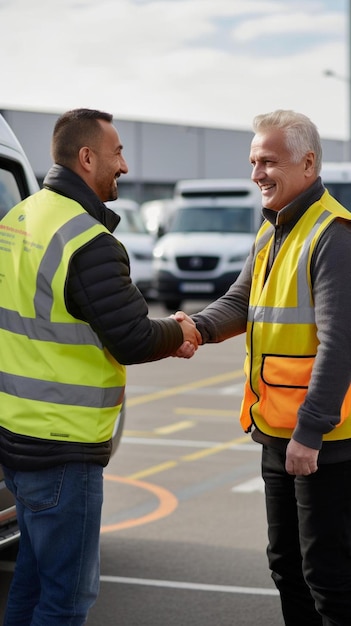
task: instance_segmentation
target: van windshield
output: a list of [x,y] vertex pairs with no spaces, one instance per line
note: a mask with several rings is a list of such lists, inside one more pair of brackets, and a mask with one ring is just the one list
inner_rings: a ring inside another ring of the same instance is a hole
[[15,175],[13,172],[6,168],[3,169],[3,165],[0,161],[0,219],[2,219],[11,208],[21,201],[22,198]]
[[206,232],[231,233],[250,233],[254,232],[254,207],[226,207],[222,206],[210,207],[203,206],[199,207],[187,207],[177,209],[174,213],[170,227],[168,231],[173,233]]

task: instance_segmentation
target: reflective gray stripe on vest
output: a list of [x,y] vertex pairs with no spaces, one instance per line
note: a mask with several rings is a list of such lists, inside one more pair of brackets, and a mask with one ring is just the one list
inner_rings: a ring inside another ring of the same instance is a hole
[[94,345],[100,349],[102,348],[102,344],[97,335],[91,329],[89,325],[82,323],[68,323],[52,322],[44,319],[21,317],[18,312],[0,308],[0,328],[16,334],[24,335],[33,340],[49,341],[54,342],[59,344]]
[[68,405],[67,397],[70,405],[94,408],[105,408],[117,406],[122,403],[124,392],[124,387],[103,388],[54,382],[13,375],[0,372],[0,391],[13,396],[41,402]]
[[[75,345],[94,345],[102,350],[102,344],[97,336],[88,324],[71,322],[63,323],[50,321],[50,317],[54,299],[52,288],[52,280],[61,262],[64,247],[70,240],[93,227],[97,223],[89,214],[84,213],[76,216],[66,223],[54,234],[42,259],[39,267],[34,302],[35,318],[22,317],[18,312],[0,308],[0,327],[15,334],[21,334],[40,341],[50,341],[58,344]],[[12,396],[49,403],[94,408],[109,408],[114,407],[122,403],[124,392],[124,386],[117,386],[105,388],[41,380],[0,372],[0,391]]]
[[5,309],[0,307],[0,327],[10,332],[27,336],[31,339],[46,341],[53,341],[60,344],[94,345],[101,349],[103,344],[88,324],[71,322],[67,323],[53,322],[49,320],[53,304],[52,280],[61,261],[64,247],[70,240],[93,227],[97,223],[87,212],[76,216],[66,223],[56,232],[51,240],[39,266],[36,290],[34,300],[35,318],[21,317],[18,312]]
[[[248,321],[253,322],[281,323],[288,324],[311,324],[315,323],[315,313],[313,305],[311,303],[311,296],[307,278],[307,266],[311,242],[321,224],[330,215],[330,211],[324,211],[318,218],[313,227],[306,238],[302,247],[298,262],[297,275],[297,307],[279,307],[249,306],[248,315]],[[257,243],[258,251],[262,248],[261,242],[265,237],[265,233]]]
[[53,236],[43,257],[39,267],[37,280],[36,293],[34,299],[34,307],[36,312],[36,316],[49,320],[53,302],[52,281],[61,261],[64,247],[70,240],[88,230],[97,223],[87,212],[76,216],[63,225]]

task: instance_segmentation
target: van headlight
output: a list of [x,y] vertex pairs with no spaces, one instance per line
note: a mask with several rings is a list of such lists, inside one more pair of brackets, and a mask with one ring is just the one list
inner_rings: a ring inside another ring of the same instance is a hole
[[153,251],[153,256],[154,260],[158,260],[167,261],[169,258],[167,254],[165,249],[160,247],[161,248],[155,248]]

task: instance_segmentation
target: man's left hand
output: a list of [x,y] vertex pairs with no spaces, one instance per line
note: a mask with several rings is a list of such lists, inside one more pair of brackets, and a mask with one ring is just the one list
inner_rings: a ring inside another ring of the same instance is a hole
[[316,472],[318,468],[317,460],[318,461],[319,450],[313,449],[303,445],[292,439],[291,439],[287,447],[286,456],[286,462],[285,467],[287,472],[292,475],[300,476],[306,476]]

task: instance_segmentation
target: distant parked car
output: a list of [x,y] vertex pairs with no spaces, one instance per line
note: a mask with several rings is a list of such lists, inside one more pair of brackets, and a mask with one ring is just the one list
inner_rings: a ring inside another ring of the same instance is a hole
[[149,201],[142,203],[140,207],[140,211],[147,229],[154,237],[156,239],[160,237],[167,232],[171,221],[174,204],[174,199],[161,199]]
[[117,239],[123,243],[129,255],[131,271],[131,277],[134,283],[139,289],[145,297],[149,297],[151,293],[152,266],[154,239],[152,235],[147,231],[145,224],[141,215],[138,203],[127,199],[119,199],[111,202],[106,202],[106,206],[111,209],[121,217],[121,220],[113,234]]

